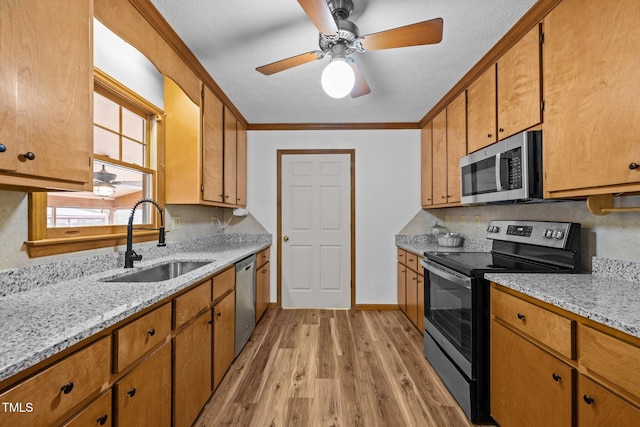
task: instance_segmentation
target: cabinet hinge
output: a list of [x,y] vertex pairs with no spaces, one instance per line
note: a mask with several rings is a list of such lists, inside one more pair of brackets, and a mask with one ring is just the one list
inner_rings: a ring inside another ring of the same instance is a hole
[[543,99],[541,102],[541,111],[545,111],[545,102]]
[[92,158],[90,155],[88,158],[88,164],[90,168],[92,165]]
[[540,44],[543,44],[544,42],[544,32],[541,32],[540,35],[540,39],[539,37]]
[[201,185],[201,192],[204,192],[204,185]]
[[204,89],[201,89],[201,99],[204,99]]

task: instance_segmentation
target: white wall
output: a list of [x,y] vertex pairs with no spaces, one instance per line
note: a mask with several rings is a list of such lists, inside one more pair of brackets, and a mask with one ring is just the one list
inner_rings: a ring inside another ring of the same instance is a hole
[[[356,304],[395,304],[397,299],[396,284],[396,254],[394,237],[411,219],[420,208],[420,130],[352,130],[348,131],[248,131],[248,210],[275,237],[271,253],[272,264],[276,266],[277,246],[276,236],[277,218],[277,149],[355,149],[356,241]],[[271,269],[271,301],[276,302],[276,268]]]

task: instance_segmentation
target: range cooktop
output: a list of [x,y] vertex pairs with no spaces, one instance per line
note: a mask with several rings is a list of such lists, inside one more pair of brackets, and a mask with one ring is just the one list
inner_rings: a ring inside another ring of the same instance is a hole
[[507,272],[511,273],[515,272],[530,273],[559,272],[570,271],[571,269],[553,265],[538,263],[488,252],[430,252],[425,254],[428,259],[467,275],[491,272]]

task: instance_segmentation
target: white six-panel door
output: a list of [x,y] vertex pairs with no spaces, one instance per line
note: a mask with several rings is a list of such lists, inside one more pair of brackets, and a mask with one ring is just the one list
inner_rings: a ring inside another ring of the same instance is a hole
[[287,154],[282,156],[281,202],[282,230],[282,306],[286,308],[350,308],[351,304],[351,183],[350,154]]

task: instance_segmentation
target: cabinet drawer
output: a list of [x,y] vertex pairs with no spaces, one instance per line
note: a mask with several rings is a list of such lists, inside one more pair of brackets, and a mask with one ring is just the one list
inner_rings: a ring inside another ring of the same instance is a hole
[[213,290],[212,292],[214,301],[225,294],[229,290],[234,288],[235,284],[235,267],[233,266],[223,272],[217,275],[213,279]]
[[410,269],[416,272],[418,272],[418,266],[419,262],[418,261],[419,257],[416,255],[412,253],[407,251],[406,254],[406,266]]
[[68,422],[63,427],[75,427],[98,426],[102,426],[109,427],[113,425],[112,410],[112,402],[111,388]]
[[0,396],[0,401],[20,405],[23,412],[2,411],[2,425],[21,426],[51,425],[92,393],[96,392],[109,381],[110,371],[111,337],[106,337],[84,348],[7,391]]
[[406,251],[402,249],[398,248],[397,247],[397,252],[398,262],[403,264],[406,265]]
[[578,385],[577,403],[578,409],[578,424],[582,427],[617,426],[636,426],[640,425],[640,410],[626,402],[591,380],[584,376],[580,375]]
[[491,287],[491,311],[494,316],[568,358],[573,359],[574,352],[573,339],[573,333],[574,321],[503,292]]
[[579,325],[578,334],[578,359],[581,365],[590,371],[610,381],[640,399],[640,348],[596,330],[583,325]]
[[212,287],[212,280],[209,279],[186,293],[174,299],[174,329],[177,329],[200,312],[208,307],[212,301],[211,297]]
[[257,266],[261,266],[263,265],[270,260],[270,248],[268,247],[257,254],[256,264]]
[[119,372],[152,348],[159,344],[167,339],[171,332],[171,304],[166,304],[161,307],[153,311],[117,330],[114,333],[116,344],[116,354],[115,372]]

